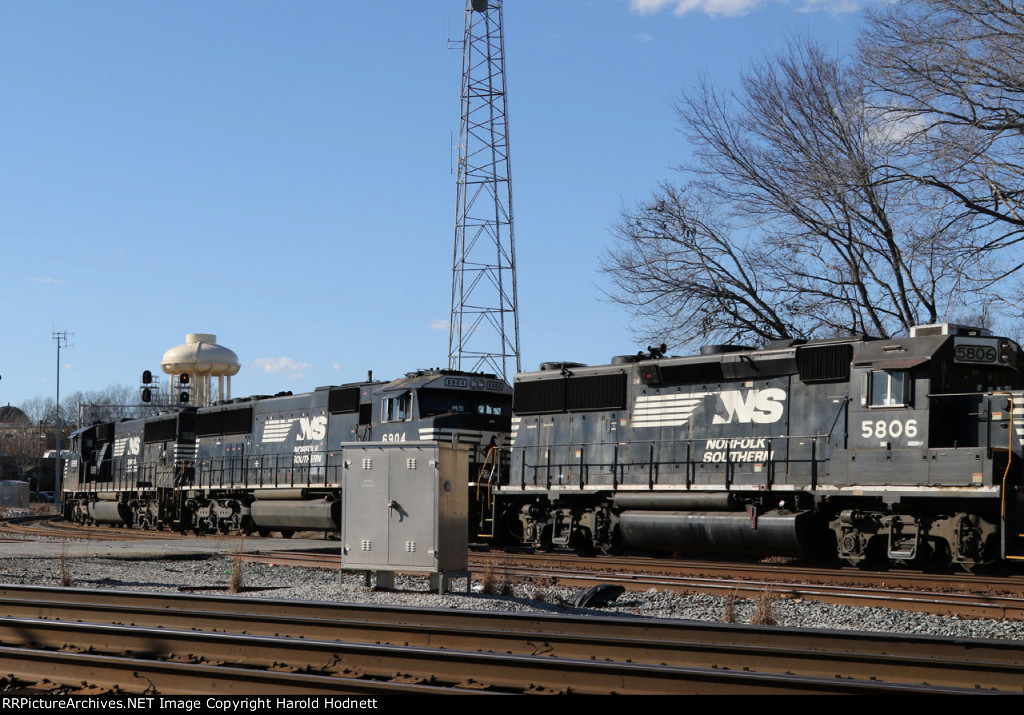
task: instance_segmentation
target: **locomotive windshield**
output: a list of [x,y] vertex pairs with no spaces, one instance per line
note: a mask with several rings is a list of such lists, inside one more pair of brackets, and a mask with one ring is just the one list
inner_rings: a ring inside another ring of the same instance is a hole
[[422,389],[418,395],[419,399],[420,417],[422,418],[449,413],[467,413],[489,415],[506,416],[511,414],[512,401],[510,396],[504,395],[490,395],[454,390]]
[[1018,381],[1015,371],[1009,367],[959,364],[953,366],[951,378],[946,389],[951,393],[986,392],[990,391],[1015,389]]

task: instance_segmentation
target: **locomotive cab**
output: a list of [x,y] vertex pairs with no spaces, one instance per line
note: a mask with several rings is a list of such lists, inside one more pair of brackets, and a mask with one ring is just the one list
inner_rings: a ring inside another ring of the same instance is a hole
[[839,452],[823,495],[834,515],[831,523],[841,558],[863,566],[884,561],[949,561],[973,568],[1007,555],[1006,535],[1017,528],[1008,529],[1001,495],[1020,469],[1019,453],[1014,461],[1009,426],[993,422],[993,415],[1009,415],[1019,377],[1017,370],[1018,347],[1008,339],[992,337],[987,331],[945,324],[916,328],[908,338],[865,343],[854,356],[849,417],[848,449]]

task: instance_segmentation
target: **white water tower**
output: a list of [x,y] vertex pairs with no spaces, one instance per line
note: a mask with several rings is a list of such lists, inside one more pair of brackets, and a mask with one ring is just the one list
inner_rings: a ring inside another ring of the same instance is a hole
[[231,350],[216,343],[216,334],[187,334],[185,344],[173,348],[165,352],[161,364],[164,373],[175,376],[188,375],[193,395],[188,402],[198,406],[207,406],[212,403],[211,381],[213,377],[217,377],[218,383],[217,400],[230,399],[231,394],[230,381],[232,376],[238,373],[240,365],[237,355]]

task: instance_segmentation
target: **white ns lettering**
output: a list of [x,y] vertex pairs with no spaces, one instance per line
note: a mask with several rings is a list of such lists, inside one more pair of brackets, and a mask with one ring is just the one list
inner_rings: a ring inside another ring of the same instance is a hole
[[317,416],[312,418],[308,417],[300,418],[300,434],[298,439],[303,440],[321,440],[325,437],[327,428],[327,416]]
[[725,416],[716,414],[713,419],[713,424],[723,424],[732,423],[734,419],[740,423],[754,423],[763,424],[777,422],[782,416],[784,409],[782,402],[787,398],[784,390],[780,388],[768,388],[761,390],[750,390],[745,395],[737,390],[722,391],[719,395],[726,412]]

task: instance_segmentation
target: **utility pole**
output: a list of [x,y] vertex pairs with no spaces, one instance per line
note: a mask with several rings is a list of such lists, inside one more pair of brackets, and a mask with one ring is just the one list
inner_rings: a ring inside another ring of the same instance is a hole
[[493,372],[507,381],[520,369],[520,351],[507,106],[502,23],[502,0],[466,0],[459,150],[449,352],[449,368]]
[[55,497],[55,502],[58,514],[62,513],[62,492],[61,469],[62,464],[61,453],[61,426],[60,403],[60,356],[61,348],[68,346],[68,331],[52,331],[52,337],[57,346],[56,401],[56,445],[54,491]]

